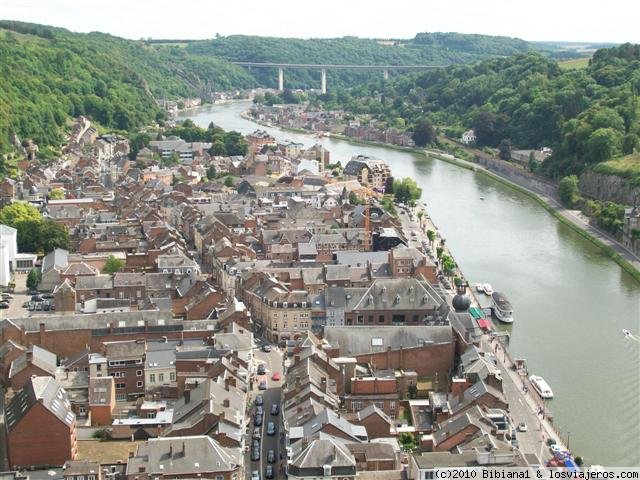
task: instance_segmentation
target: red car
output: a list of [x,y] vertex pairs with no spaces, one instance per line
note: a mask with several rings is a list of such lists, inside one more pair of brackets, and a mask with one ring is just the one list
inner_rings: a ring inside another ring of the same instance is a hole
[[281,379],[281,374],[279,372],[275,372],[272,376],[271,379],[274,381],[280,381]]

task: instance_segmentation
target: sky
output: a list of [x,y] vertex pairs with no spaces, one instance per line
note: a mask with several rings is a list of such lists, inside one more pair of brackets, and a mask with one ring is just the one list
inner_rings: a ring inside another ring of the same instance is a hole
[[604,3],[591,0],[318,0],[311,2],[300,0],[4,0],[0,0],[0,18],[52,25],[79,32],[99,31],[131,39],[147,38],[202,39],[235,34],[307,38],[352,36],[376,38],[412,38],[418,32],[433,31],[504,35],[532,41],[640,42],[636,15],[627,13],[633,0],[609,0]]

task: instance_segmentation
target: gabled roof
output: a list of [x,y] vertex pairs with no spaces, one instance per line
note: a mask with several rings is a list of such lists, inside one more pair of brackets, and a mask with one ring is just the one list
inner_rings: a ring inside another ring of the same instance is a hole
[[[9,431],[13,430],[34,405],[39,402],[53,415],[59,420],[70,427],[75,421],[75,415],[71,409],[71,406],[65,391],[55,379],[47,376],[48,377],[31,377],[20,392],[15,395],[6,409],[6,417],[7,427]],[[42,427],[46,429],[46,423]]]
[[336,439],[328,438],[319,438],[312,441],[296,455],[292,459],[288,467],[293,475],[300,477],[319,477],[326,476],[325,470],[329,468],[331,476],[337,476],[342,475],[355,477],[356,471],[356,463],[354,457],[342,443]]
[[9,378],[12,378],[29,366],[29,363],[51,375],[55,375],[57,364],[57,356],[54,354],[34,344],[30,349],[24,352],[11,363],[9,374]]

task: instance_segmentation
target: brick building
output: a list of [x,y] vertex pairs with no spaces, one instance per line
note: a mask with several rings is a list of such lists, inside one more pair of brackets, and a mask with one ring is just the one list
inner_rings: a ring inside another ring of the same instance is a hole
[[129,341],[109,342],[105,342],[104,347],[104,353],[108,362],[107,373],[114,378],[117,401],[128,401],[143,396],[145,392],[144,379],[144,369],[146,354],[146,344],[145,340],[127,340]]

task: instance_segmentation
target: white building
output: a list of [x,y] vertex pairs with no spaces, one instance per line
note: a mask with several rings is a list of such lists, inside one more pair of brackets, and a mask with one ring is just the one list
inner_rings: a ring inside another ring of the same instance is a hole
[[0,286],[6,286],[12,281],[12,273],[16,268],[17,242],[17,230],[14,228],[0,224]]
[[461,139],[462,143],[468,145],[476,142],[477,139],[475,133],[473,129],[466,131],[462,134],[462,135]]

